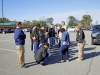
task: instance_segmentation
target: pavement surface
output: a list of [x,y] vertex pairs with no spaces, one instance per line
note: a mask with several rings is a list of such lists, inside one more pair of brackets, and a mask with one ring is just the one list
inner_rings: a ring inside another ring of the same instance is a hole
[[19,68],[17,64],[17,58],[16,49],[14,41],[14,35],[13,33],[5,34],[0,34],[0,75],[100,75],[100,46],[98,45],[91,45],[91,31],[85,31],[86,41],[86,43],[84,51],[84,60],[82,61],[78,61],[74,60],[76,59],[78,55],[77,46],[76,37],[76,33],[74,32],[70,32],[71,44],[70,49],[69,47],[70,62],[59,63],[58,61],[60,60],[59,51],[59,47],[56,45],[53,50],[51,50],[52,55],[50,59],[48,60],[46,64],[48,65],[45,66],[38,65],[35,63],[34,56],[34,55],[32,51],[31,50],[30,37],[28,32],[24,34],[26,34],[27,35],[25,49],[25,58],[26,68]]

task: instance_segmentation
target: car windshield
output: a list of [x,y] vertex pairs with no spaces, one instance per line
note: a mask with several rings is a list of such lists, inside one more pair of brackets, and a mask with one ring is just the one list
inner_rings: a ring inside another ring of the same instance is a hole
[[93,30],[100,30],[100,25],[96,26],[95,27],[94,25]]

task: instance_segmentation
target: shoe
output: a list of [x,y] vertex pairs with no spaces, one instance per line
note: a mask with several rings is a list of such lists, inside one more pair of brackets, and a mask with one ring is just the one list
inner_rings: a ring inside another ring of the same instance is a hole
[[82,61],[82,59],[78,59],[78,58],[75,60]]
[[65,60],[62,60],[58,62],[62,63],[65,62],[63,61]]
[[45,66],[45,63],[44,62],[40,62],[41,65],[44,66]]
[[21,66],[18,67],[20,68],[25,68],[25,65]]
[[66,60],[66,62],[69,62],[69,60]]

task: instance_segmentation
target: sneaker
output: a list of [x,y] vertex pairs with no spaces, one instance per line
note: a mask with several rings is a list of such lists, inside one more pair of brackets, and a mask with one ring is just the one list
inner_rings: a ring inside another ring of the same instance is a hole
[[82,61],[82,59],[81,59],[77,59],[75,60]]
[[69,62],[69,60],[66,60],[66,62]]
[[58,62],[62,63],[65,62],[63,61],[65,60],[62,60]]
[[45,63],[44,62],[40,62],[41,65],[44,66],[45,66]]

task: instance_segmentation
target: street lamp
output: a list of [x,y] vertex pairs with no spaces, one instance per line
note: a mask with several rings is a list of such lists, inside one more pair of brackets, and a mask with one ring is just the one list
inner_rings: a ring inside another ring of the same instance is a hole
[[4,19],[3,8],[3,0],[1,0],[2,2],[2,13],[3,25],[3,35],[4,33]]

